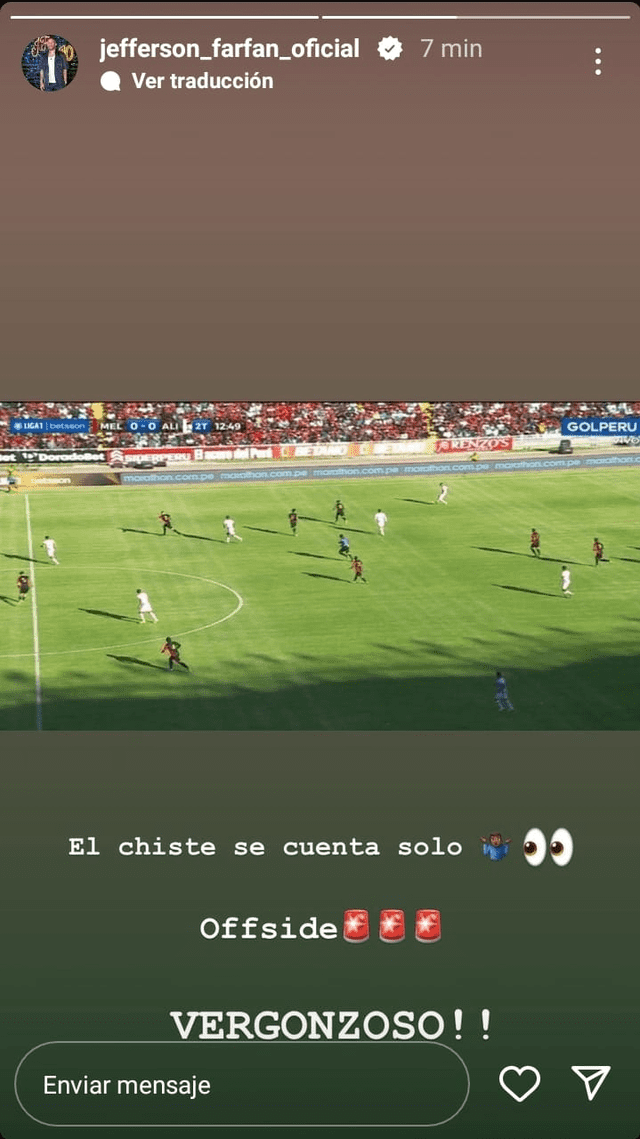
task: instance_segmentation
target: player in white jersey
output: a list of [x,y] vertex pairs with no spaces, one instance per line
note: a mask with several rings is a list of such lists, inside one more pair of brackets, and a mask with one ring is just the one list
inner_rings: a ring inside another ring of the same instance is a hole
[[495,693],[495,700],[498,706],[499,711],[507,710],[513,712],[514,708],[509,699],[506,681],[500,672],[496,670]]
[[446,500],[448,492],[448,486],[442,482],[440,485],[440,494],[437,499],[437,503],[447,504]]
[[55,565],[59,565],[56,555],[56,548],[55,541],[47,536],[46,535],[41,547],[44,547],[48,556]]
[[145,591],[138,589],[137,594],[138,604],[141,623],[145,623],[145,612],[153,619],[154,623],[158,622],[157,616],[155,614],[148,595]]
[[374,516],[380,535],[384,536],[385,529],[385,525],[387,521],[387,516],[380,508]]
[[573,596],[572,592],[570,589],[571,579],[570,572],[566,566],[562,566],[561,579],[562,592],[564,596]]
[[232,537],[239,541],[243,540],[235,531],[235,521],[228,516],[225,519],[222,523],[227,535],[226,541],[229,543]]

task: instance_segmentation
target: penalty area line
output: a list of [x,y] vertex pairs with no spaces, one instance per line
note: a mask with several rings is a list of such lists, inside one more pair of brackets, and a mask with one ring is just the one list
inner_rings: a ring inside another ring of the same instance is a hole
[[31,579],[32,615],[34,658],[36,711],[36,731],[42,731],[42,697],[38,619],[35,562],[33,555],[33,548],[29,501],[28,494],[25,498],[28,550],[30,565]]

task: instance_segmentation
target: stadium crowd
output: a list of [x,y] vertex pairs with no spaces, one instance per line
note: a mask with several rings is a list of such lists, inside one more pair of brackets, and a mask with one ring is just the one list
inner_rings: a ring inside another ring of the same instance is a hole
[[432,407],[432,434],[442,438],[486,436],[490,437],[538,433],[560,430],[562,417],[640,415],[640,402],[533,402],[468,402],[433,402]]
[[[443,438],[529,434],[558,430],[563,416],[640,415],[640,401],[632,402],[426,402],[239,402],[231,403],[186,401],[155,403],[140,401],[102,403],[103,418],[92,434],[11,435],[10,418],[93,418],[94,404],[31,402],[0,404],[0,449],[83,449],[99,447],[200,446],[205,438],[207,445],[258,445],[344,441],[372,441],[436,437]],[[173,426],[152,437],[108,428],[132,418],[162,418]],[[214,429],[204,437],[188,430],[192,420],[200,417],[213,420]]]

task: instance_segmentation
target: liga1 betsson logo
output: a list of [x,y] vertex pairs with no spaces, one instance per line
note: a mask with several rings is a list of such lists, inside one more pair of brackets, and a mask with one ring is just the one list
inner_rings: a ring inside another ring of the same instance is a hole
[[597,438],[640,436],[640,417],[626,416],[622,417],[563,417],[561,423],[561,432],[562,436],[579,437],[599,437]]

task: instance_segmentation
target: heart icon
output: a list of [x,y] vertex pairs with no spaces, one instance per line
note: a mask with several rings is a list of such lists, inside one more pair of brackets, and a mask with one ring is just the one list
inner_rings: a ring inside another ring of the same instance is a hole
[[[499,1075],[499,1082],[503,1089],[514,1099],[520,1103],[530,1096],[540,1085],[541,1079],[539,1071],[535,1068],[529,1065],[519,1068],[512,1065],[504,1068]],[[521,1076],[525,1072],[530,1072],[534,1074],[535,1078],[535,1082],[526,1090],[521,1095],[510,1088],[505,1081],[506,1073],[514,1072],[517,1076]]]

